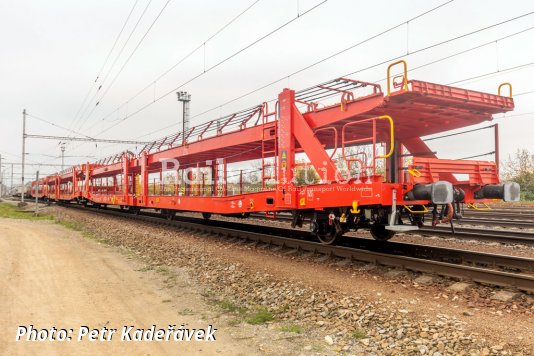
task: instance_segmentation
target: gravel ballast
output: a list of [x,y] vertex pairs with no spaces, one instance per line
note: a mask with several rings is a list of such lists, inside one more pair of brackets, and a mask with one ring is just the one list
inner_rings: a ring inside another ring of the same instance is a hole
[[[373,266],[343,266],[343,264],[310,262],[301,257],[230,243],[146,223],[119,219],[80,210],[53,207],[48,210],[59,219],[76,221],[79,227],[111,245],[122,246],[135,251],[150,263],[186,268],[194,280],[206,290],[207,299],[228,300],[249,310],[265,309],[275,317],[273,323],[304,325],[307,334],[322,346],[297,344],[298,352],[305,354],[339,352],[358,355],[527,355],[534,354],[533,341],[506,329],[499,334],[491,332],[496,325],[487,325],[492,318],[522,319],[525,313],[513,313],[518,306],[515,302],[504,304],[492,300],[485,311],[483,301],[469,301],[468,297],[448,291],[441,293],[435,291],[443,286],[415,286],[405,273],[401,273],[391,282],[386,278],[373,272]],[[518,305],[530,313],[531,299]],[[454,313],[454,308],[473,308],[462,313]],[[360,287],[362,291],[358,294],[351,291]],[[475,319],[485,325],[476,325]],[[352,278],[343,283],[345,276]]]

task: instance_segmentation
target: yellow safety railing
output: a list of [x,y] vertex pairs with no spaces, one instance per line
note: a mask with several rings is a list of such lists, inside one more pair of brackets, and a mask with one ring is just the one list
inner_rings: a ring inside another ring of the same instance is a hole
[[394,124],[393,120],[390,116],[386,115],[384,115],[377,118],[382,119],[386,119],[389,121],[390,127],[390,149],[388,153],[386,155],[382,156],[378,156],[375,158],[388,158],[393,154],[394,150]]
[[429,212],[428,208],[424,205],[422,206],[423,208],[423,210],[414,210],[409,207],[410,206],[404,205],[404,208],[409,212],[413,214],[424,214]]
[[498,88],[498,95],[501,96],[501,88],[504,86],[508,86],[509,88],[509,97],[512,98],[512,87],[511,83],[507,82],[500,84]]
[[408,86],[407,69],[407,65],[406,61],[402,60],[400,60],[390,64],[387,69],[387,95],[390,96],[391,90],[391,78],[390,74],[391,68],[399,64],[403,65],[404,72],[403,79],[403,89],[408,92]]
[[479,207],[476,203],[467,203],[467,207],[470,209],[472,209],[478,211],[486,211],[491,210],[491,208],[488,204],[484,203],[482,203],[483,205],[483,207]]

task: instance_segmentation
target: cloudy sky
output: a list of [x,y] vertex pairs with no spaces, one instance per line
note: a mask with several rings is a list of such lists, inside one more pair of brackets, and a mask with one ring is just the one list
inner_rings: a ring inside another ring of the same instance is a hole
[[[285,87],[300,89],[352,72],[352,78],[385,84],[386,64],[375,65],[403,55],[411,68],[423,66],[409,73],[411,78],[495,93],[500,82],[512,82],[517,109],[496,121],[500,124],[502,158],[521,148],[533,149],[534,115],[534,65],[534,5],[533,1],[471,0],[431,0],[364,1],[348,0],[202,0],[194,1],[172,0],[47,0],[0,0],[0,152],[5,162],[19,162],[21,153],[22,109],[28,111],[27,133],[77,137],[81,134],[101,138],[145,141],[176,132],[180,124],[180,109],[174,91],[185,90],[192,94],[191,111],[193,125],[272,99]],[[493,151],[492,131],[484,130],[450,139],[432,141],[431,146],[443,158],[458,158]],[[136,145],[70,142],[66,146],[66,164],[100,158]],[[60,164],[59,141],[28,139],[27,150],[29,163]],[[362,44],[356,44],[398,25],[395,29]],[[350,47],[344,52],[300,72],[305,68]],[[42,174],[55,171],[54,167],[41,167]],[[38,166],[28,166],[28,175],[33,175]],[[15,177],[20,178],[20,168],[15,167]],[[440,9],[418,16],[442,4]],[[10,176],[9,167],[4,167],[5,175]]]

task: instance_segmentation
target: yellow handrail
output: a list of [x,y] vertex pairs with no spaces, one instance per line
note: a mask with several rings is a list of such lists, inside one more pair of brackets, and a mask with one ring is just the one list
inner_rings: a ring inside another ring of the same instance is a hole
[[419,211],[415,210],[413,210],[406,205],[404,205],[404,208],[408,211],[413,214],[424,214],[429,212],[428,208],[424,205],[423,206],[423,210]]
[[501,88],[506,85],[509,87],[509,97],[512,98],[512,87],[511,83],[507,82],[500,84],[498,88],[498,95],[501,96]]
[[491,210],[491,208],[488,204],[484,203],[481,203],[485,206],[481,208],[476,205],[476,203],[468,203],[467,206],[470,210],[471,209],[478,211],[486,211]]
[[377,117],[380,119],[386,119],[389,121],[390,125],[390,149],[388,153],[386,155],[382,156],[378,156],[375,158],[388,158],[393,154],[394,150],[394,124],[393,120],[390,116],[386,115],[385,115]]
[[403,64],[404,71],[403,82],[403,86],[405,91],[408,91],[407,67],[407,63],[403,60],[400,60],[390,64],[387,69],[387,95],[390,96],[391,90],[390,69],[394,66],[398,64]]

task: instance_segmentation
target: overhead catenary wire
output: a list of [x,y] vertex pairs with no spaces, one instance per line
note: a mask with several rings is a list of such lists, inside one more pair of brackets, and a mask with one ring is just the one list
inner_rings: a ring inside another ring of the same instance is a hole
[[[284,80],[288,77],[293,76],[313,67],[333,57],[331,55],[293,72],[267,84],[250,91],[237,97],[192,116],[191,119],[202,116],[217,109],[237,101]],[[412,55],[429,50],[457,40],[501,25],[534,14],[534,12],[530,12],[525,14],[490,25],[462,35],[453,37],[413,51],[408,55]],[[495,40],[491,41],[456,53],[430,62],[408,70],[413,71],[468,52],[488,45],[495,42]],[[369,70],[386,64],[407,56],[403,54],[371,65],[340,76],[341,77],[348,76]],[[177,125],[176,123],[169,125],[138,137],[139,138],[148,136],[168,129]],[[534,27],[530,27],[520,31],[497,39],[498,42],[533,29]],[[364,43],[369,40],[378,36],[378,34],[358,43]],[[398,28],[408,21],[405,21],[398,25],[391,28]],[[266,102],[272,102],[277,99],[271,99]],[[381,32],[380,34],[388,33],[386,31]],[[415,17],[418,18],[422,16],[422,14]],[[354,48],[354,45],[346,48]],[[343,53],[343,50],[336,53]],[[431,11],[429,9],[425,14]],[[506,69],[500,71],[503,73]],[[432,10],[439,9],[437,7]],[[411,18],[409,21],[413,21]]]
[[238,55],[269,37],[299,19],[303,17],[317,8],[329,1],[330,0],[324,0],[297,16],[296,16],[257,39],[216,63],[210,67],[205,69],[198,74],[194,76],[158,97],[149,103],[145,105],[126,116],[116,123],[96,134],[96,136],[108,131],[112,128],[132,117],[164,98],[186,85],[196,80],[209,72],[210,72]]
[[[82,122],[81,127],[87,119],[87,116],[84,120],[83,118],[91,103],[93,103],[99,92],[104,84],[111,73],[115,65],[119,59],[134,33],[142,19],[146,13],[152,1],[153,0],[149,0],[138,19],[134,26],[131,30],[127,38],[115,58],[105,75],[100,85],[88,103],[88,104],[82,112],[80,119]],[[98,102],[92,107],[98,106]],[[92,109],[91,113],[94,111]]]
[[[530,12],[525,14],[503,21],[497,23],[462,35],[454,37],[445,41],[442,41],[427,47],[411,52],[410,54],[418,53],[444,44],[482,31],[491,28],[516,20],[530,15],[534,12]],[[402,56],[396,57],[372,66],[358,70],[347,75],[356,73],[368,69],[382,65],[396,59],[404,57]],[[146,135],[140,136],[143,137],[155,133],[176,125],[174,124],[159,130],[154,131]],[[228,103],[225,103],[211,109],[209,111],[211,111],[221,107],[221,105],[225,105]],[[498,39],[501,40],[512,36],[516,34],[511,35],[507,36]],[[530,29],[526,29],[519,32],[520,33],[528,31]],[[205,112],[192,117],[200,116],[208,111]],[[463,51],[457,54],[466,53],[466,51]],[[263,87],[258,89],[258,90],[263,89]],[[451,58],[448,55],[447,58]],[[416,67],[421,68],[422,66]],[[438,61],[433,61],[434,63]]]
[[[122,107],[126,105],[130,102],[135,99],[144,92],[153,86],[153,84],[159,81],[186,60],[199,50],[203,48],[209,42],[227,28],[239,18],[251,9],[255,5],[262,0],[255,0],[255,1],[234,17],[230,21],[226,23],[209,37],[200,44],[195,48],[189,52],[170,67],[164,71],[135,94],[131,97],[125,101],[114,111],[105,116],[102,120],[107,121],[106,119],[117,112]],[[117,121],[116,119],[111,121]]]
[[156,17],[151,24],[137,44],[126,60],[121,67],[112,80],[110,84],[106,86],[104,93],[100,97],[87,118],[86,117],[86,121],[91,117],[93,113],[96,108],[102,101],[122,72],[149,33],[162,14],[165,9],[172,0],[167,0]]
[[139,0],[136,0],[130,10],[127,17],[123,24],[121,29],[115,39],[113,44],[97,74],[97,75],[91,86],[74,117],[74,121],[76,121],[80,112],[85,105],[88,98],[90,94],[93,90],[110,58],[118,42],[118,41],[122,34]]
[[443,138],[450,137],[467,133],[483,130],[488,129],[495,127],[496,123],[485,127],[467,130],[455,133],[454,133],[428,138],[423,139],[423,141],[429,141]]
[[[366,39],[361,41],[318,61],[310,65],[290,74],[285,76],[280,79],[265,86],[261,88],[256,89],[254,92],[258,91],[283,80],[288,77],[293,76],[299,73],[319,64],[337,56],[359,46],[388,33],[404,25],[409,22],[419,18],[440,8],[444,6],[453,2],[455,0],[450,0],[446,2],[437,6],[403,22],[387,29]],[[107,115],[103,120],[115,113],[118,109],[115,110],[115,111]],[[128,100],[129,101],[134,99],[141,93],[138,93],[133,97]],[[196,48],[191,54],[202,47],[202,45]],[[150,87],[153,84],[149,84],[148,86],[143,89],[143,91]],[[231,101],[232,102],[241,98],[241,97]],[[252,93],[246,94],[248,95],[253,94]],[[297,17],[301,16],[299,14]],[[124,102],[121,106],[125,104]],[[228,103],[222,104],[224,105]]]
[[48,124],[50,125],[61,129],[75,134],[83,136],[87,138],[91,139],[93,138],[77,131],[73,130],[70,129],[54,123],[52,122],[32,114],[26,113],[26,116]]
[[[102,119],[104,121],[110,116],[116,112],[125,105],[128,105],[129,101],[133,100],[148,89],[154,86],[154,98],[155,96],[155,83],[161,79],[168,74],[182,63],[188,58],[195,53],[209,42],[222,32],[238,19],[242,16],[258,3],[258,2],[262,0],[255,0],[243,10],[229,21],[212,34],[198,46],[183,57],[177,62],[163,72],[156,78],[149,83],[132,97],[119,106],[115,111],[109,114]],[[98,121],[94,124],[88,128],[88,130],[92,129]]]
[[484,154],[479,154],[471,156],[459,158],[456,159],[458,160],[465,160],[475,158],[487,156],[496,154],[495,153],[495,151],[490,151],[492,152],[482,153]]
[[[450,0],[423,12],[411,18],[369,37],[339,51],[333,54],[323,58],[315,62],[289,74],[285,75],[281,78],[248,92],[231,100],[198,114],[191,117],[191,119],[198,117],[241,99],[282,81],[290,77],[300,73],[318,65],[326,61],[364,44],[403,26],[407,23],[433,12],[453,2],[455,0]],[[173,124],[144,135],[139,137],[144,137],[171,127],[176,126],[176,124]]]

